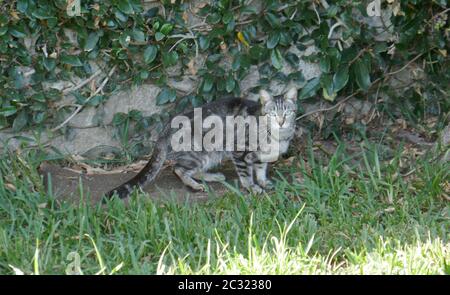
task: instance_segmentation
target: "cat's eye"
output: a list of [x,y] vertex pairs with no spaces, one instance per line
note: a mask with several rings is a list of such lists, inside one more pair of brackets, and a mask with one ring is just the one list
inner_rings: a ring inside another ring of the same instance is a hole
[[288,110],[284,113],[288,116],[290,116],[294,114],[295,113],[291,110]]

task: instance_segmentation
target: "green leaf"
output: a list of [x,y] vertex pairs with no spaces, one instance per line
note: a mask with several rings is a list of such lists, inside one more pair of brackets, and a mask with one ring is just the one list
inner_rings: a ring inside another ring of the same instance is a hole
[[123,124],[127,118],[128,117],[127,114],[126,114],[122,112],[117,112],[119,113],[115,113],[113,117],[112,124],[115,126],[119,126]]
[[165,24],[161,26],[163,27],[161,27],[160,32],[164,34],[164,35],[168,35],[172,30],[173,29],[173,25],[168,23]]
[[245,15],[256,14],[258,13],[258,9],[254,6],[248,5],[244,6],[240,9],[241,15]]
[[234,18],[234,16],[232,12],[231,11],[227,11],[227,13],[226,11],[222,17],[222,22],[225,24],[229,24]]
[[157,53],[158,50],[156,46],[150,45],[145,49],[144,54],[144,59],[145,63],[149,64],[149,63],[153,62],[156,57]]
[[43,64],[46,69],[50,72],[51,71],[55,68],[56,64],[56,63],[55,59],[49,58],[45,58],[44,56],[43,60]]
[[12,115],[16,113],[17,112],[17,108],[14,106],[5,106],[7,107],[2,107],[0,110],[0,116],[2,116],[7,117]]
[[25,13],[28,7],[28,0],[18,0],[17,3],[17,10],[22,13]]
[[271,53],[271,60],[272,64],[276,69],[280,70],[282,67],[283,66],[282,61],[283,57],[282,59],[281,53],[276,47]]
[[123,13],[128,14],[132,14],[134,12],[131,4],[129,0],[118,0],[117,6]]
[[299,99],[306,99],[311,97],[315,95],[317,91],[320,87],[320,78],[318,77],[308,81],[307,83],[302,89],[300,93]]
[[367,66],[362,60],[358,60],[354,63],[353,68],[353,72],[355,76],[356,80],[357,83],[360,88],[367,91],[371,84],[371,81],[369,71]]
[[140,72],[139,77],[143,80],[147,79],[149,76],[149,72],[145,70],[144,70]]
[[232,75],[228,75],[226,81],[226,91],[229,93],[233,91],[235,87],[236,83],[233,76]]
[[61,58],[61,62],[65,64],[68,64],[74,66],[81,66],[83,65],[81,61],[77,56],[71,55],[62,55]]
[[128,16],[127,15],[122,13],[121,11],[117,10],[116,10],[114,14],[117,20],[118,20],[123,23],[127,21],[128,20]]
[[285,54],[285,60],[294,68],[298,68],[300,60],[298,56],[295,54],[291,52],[289,52]]
[[157,105],[161,105],[166,104],[166,103],[175,101],[176,97],[176,92],[174,89],[168,88],[164,88],[158,95],[156,98],[156,101]]
[[194,95],[193,94],[190,98],[191,105],[194,107],[198,107],[202,105],[203,103],[203,101],[201,97]]
[[321,70],[322,73],[329,73],[331,66],[331,61],[329,57],[328,56],[324,56],[320,59],[319,64],[319,66]]
[[205,50],[209,48],[210,40],[208,36],[202,35],[199,38],[199,45],[202,50]]
[[143,31],[138,29],[133,29],[131,33],[132,36],[135,41],[140,42],[145,42],[146,38],[145,39],[145,35]]
[[14,27],[9,30],[9,31],[11,35],[17,38],[23,38],[27,36],[26,32],[21,29],[23,28]]
[[28,117],[27,112],[23,110],[21,111],[20,111],[16,118],[15,118],[13,123],[12,128],[14,132],[17,132],[21,130],[27,125]]
[[327,90],[327,88],[323,88],[323,94],[322,94],[324,98],[325,99],[332,102],[334,101],[337,95],[335,92],[329,93],[330,90]]
[[348,82],[349,78],[349,70],[348,65],[341,65],[336,73],[334,74],[333,79],[333,86],[334,90],[336,93],[345,87]]
[[155,35],[155,39],[156,41],[160,41],[165,38],[165,35],[164,34],[160,32],[156,32]]
[[165,67],[169,67],[175,65],[177,62],[179,57],[176,51],[170,51],[172,52],[168,52],[162,55],[162,60]]
[[42,20],[48,19],[52,17],[47,10],[43,8],[40,8],[33,11],[32,14],[35,18]]
[[269,12],[269,13],[266,14],[266,19],[273,28],[279,28],[281,25],[281,23],[278,17],[273,14]]
[[218,13],[212,13],[211,15],[210,13],[206,19],[207,22],[210,23],[215,24],[219,23],[221,19],[221,15]]
[[103,100],[104,96],[102,95],[97,95],[93,97],[85,104],[91,106],[96,106],[100,104]]
[[127,48],[129,44],[130,40],[130,37],[127,32],[123,32],[120,36],[119,38],[119,42],[123,47]]
[[234,59],[232,63],[232,69],[233,71],[237,71],[240,68],[241,64],[241,55],[239,54],[237,54]]
[[203,86],[203,92],[210,92],[212,90],[214,81],[212,76],[208,74],[204,77]]
[[278,44],[280,40],[280,37],[281,35],[279,31],[276,31],[269,35],[266,46],[267,46],[268,49],[272,49],[276,47]]
[[0,36],[1,36],[5,35],[8,30],[8,27],[6,26],[2,27],[0,27]]
[[100,36],[99,35],[97,32],[91,32],[88,37],[85,45],[84,48],[85,51],[90,51],[94,49],[98,41]]
[[46,112],[38,112],[34,114],[33,115],[33,122],[36,124],[40,124],[44,121],[47,116],[46,117]]
[[323,89],[323,98],[329,101],[334,101],[337,95],[334,89],[333,80],[332,76],[329,74],[327,75],[322,75],[321,80],[321,85]]

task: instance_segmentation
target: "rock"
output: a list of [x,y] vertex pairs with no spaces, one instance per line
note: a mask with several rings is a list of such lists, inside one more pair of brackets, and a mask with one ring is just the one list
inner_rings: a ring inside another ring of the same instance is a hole
[[353,11],[353,15],[356,20],[357,21],[370,27],[376,30],[377,34],[375,35],[374,40],[380,42],[385,42],[387,41],[392,42],[397,40],[394,34],[392,25],[391,18],[393,14],[393,9],[389,6],[385,9],[381,9],[381,16],[372,16],[364,17],[359,10],[355,9]]
[[26,132],[22,132],[18,134],[13,132],[9,129],[0,132],[0,150],[3,154],[7,148],[8,149],[15,150],[19,148],[22,142],[25,142],[24,138],[30,139],[25,141],[34,143],[34,139],[32,135]]
[[[311,46],[307,47],[304,51],[300,51],[297,47],[293,45],[288,50],[289,53],[293,53],[299,57],[299,62],[297,67],[293,67],[285,61],[283,61],[283,67],[281,71],[286,75],[299,71],[303,74],[305,80],[304,84],[308,81],[321,75],[321,71],[318,64],[305,61],[302,57],[311,55],[317,51],[316,46]],[[270,82],[269,89],[273,95],[280,95],[284,93],[288,87],[284,81],[274,80]],[[295,85],[298,87],[302,87],[304,85]]]
[[319,66],[317,63],[313,63],[305,61],[302,57],[309,56],[317,52],[317,48],[315,46],[311,46],[307,47],[304,51],[301,51],[294,45],[288,49],[288,52],[292,53],[298,56],[300,60],[297,68],[293,68],[286,62],[284,62],[283,73],[287,75],[293,72],[301,70],[304,77],[306,81],[308,81],[321,75],[321,71]]
[[81,154],[85,153],[94,148],[101,145],[115,147],[120,147],[120,144],[118,140],[113,139],[113,133],[112,129],[108,128],[98,127],[82,129],[72,129],[73,134],[70,141],[61,136],[57,138],[52,141],[52,146],[53,146],[65,154]]
[[173,78],[169,78],[167,82],[169,87],[173,88],[178,91],[180,91],[186,94],[191,93],[197,88],[198,80],[199,79],[195,80],[188,76],[185,76],[180,79]]
[[245,78],[240,81],[240,87],[242,94],[248,94],[249,90],[259,85],[259,81],[260,77],[258,69],[258,67],[254,65],[250,67],[249,72],[245,77]]
[[98,123],[96,119],[98,115],[98,111],[97,108],[93,107],[86,107],[79,113],[68,123],[70,127],[81,128],[87,128],[92,127],[98,125]]
[[127,90],[120,91],[110,96],[103,107],[104,117],[103,124],[110,125],[115,114],[119,112],[127,113],[132,110],[137,110],[141,111],[143,115],[148,116],[160,112],[162,108],[156,105],[156,98],[161,89],[154,85],[148,84],[144,84]]
[[65,80],[57,80],[59,81],[49,82],[43,82],[42,85],[44,90],[55,89],[61,91],[65,89],[68,89],[74,86],[75,86],[73,82]]
[[373,105],[371,102],[364,100],[365,101],[358,99],[352,99],[346,103],[344,109],[344,111],[345,115],[352,116],[352,117],[357,119],[361,119],[367,116],[372,109]]
[[74,47],[79,47],[78,42],[77,35],[76,31],[70,29],[64,28],[64,34],[70,43],[74,45]]
[[441,139],[441,143],[444,150],[446,151],[443,157],[442,156],[442,161],[443,163],[447,163],[450,162],[450,125],[446,125],[448,126],[442,131]]
[[445,147],[450,145],[450,125],[446,125],[448,126],[443,130],[442,135],[441,144]]

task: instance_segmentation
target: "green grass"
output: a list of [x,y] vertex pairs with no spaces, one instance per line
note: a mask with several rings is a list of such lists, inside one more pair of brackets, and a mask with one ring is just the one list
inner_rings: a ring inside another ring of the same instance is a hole
[[[280,165],[275,193],[258,197],[243,195],[237,191],[204,203],[181,203],[173,201],[153,201],[144,195],[136,194],[128,206],[115,199],[104,206],[87,206],[83,201],[89,196],[81,196],[81,205],[59,203],[39,185],[39,178],[35,171],[36,157],[5,156],[0,161],[0,274],[10,274],[16,272],[48,274],[66,272],[67,268],[85,273],[156,274],[327,274],[450,274],[450,209],[444,197],[448,191],[449,172],[448,165],[425,156],[417,160],[412,167],[416,170],[408,177],[402,177],[404,160],[400,153],[388,161],[381,161],[383,155],[372,145],[363,153],[347,155],[341,149],[325,164],[310,155],[307,161],[297,160],[290,167]],[[281,175],[294,176],[294,180]],[[80,264],[76,268],[77,254]]]

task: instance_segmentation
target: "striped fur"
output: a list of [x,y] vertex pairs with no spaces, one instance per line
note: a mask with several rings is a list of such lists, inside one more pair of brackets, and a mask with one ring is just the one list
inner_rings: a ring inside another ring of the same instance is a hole
[[[267,176],[268,163],[261,159],[261,151],[252,151],[248,150],[249,139],[247,131],[245,141],[246,147],[245,151],[236,152],[224,151],[215,151],[211,152],[203,151],[196,152],[192,151],[176,152],[171,150],[170,139],[173,132],[168,124],[164,129],[154,150],[152,157],[144,168],[132,179],[107,193],[107,197],[117,196],[121,198],[127,198],[135,187],[141,187],[152,182],[160,172],[165,160],[172,160],[174,164],[174,172],[184,184],[195,190],[205,190],[203,181],[209,182],[214,181],[220,182],[225,180],[225,176],[220,173],[208,173],[209,170],[219,165],[224,160],[229,159],[233,162],[241,184],[246,189],[259,194],[272,185]],[[279,141],[281,154],[286,152],[295,130],[296,97],[297,93],[296,89],[292,89],[284,96],[274,98],[265,91],[261,91],[259,102],[244,100],[237,98],[226,98],[203,106],[202,110],[205,116],[213,114],[221,117],[225,121],[226,116],[266,116],[274,118],[280,128],[278,138],[274,139]],[[193,121],[193,111],[183,114]],[[204,134],[209,130],[203,130]]]

